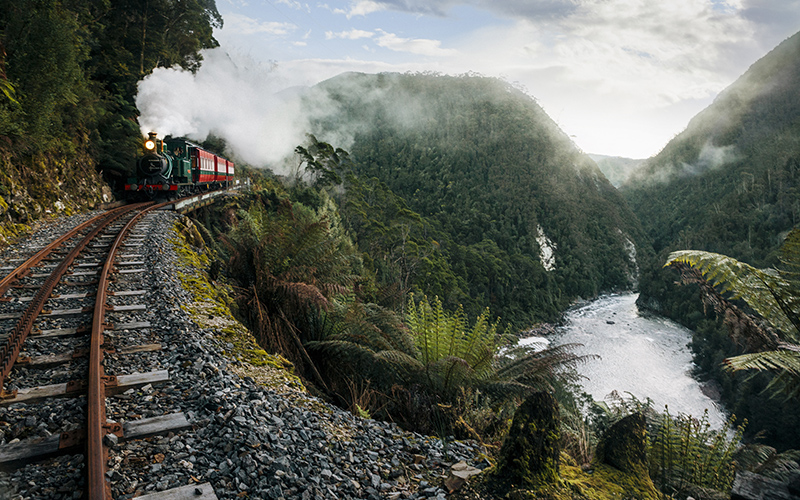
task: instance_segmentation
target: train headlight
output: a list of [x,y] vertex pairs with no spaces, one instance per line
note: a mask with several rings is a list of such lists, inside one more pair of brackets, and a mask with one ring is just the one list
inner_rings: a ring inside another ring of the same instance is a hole
[[145,145],[145,147],[148,151],[152,151],[154,150],[156,145],[154,141],[152,140],[147,140],[144,145]]

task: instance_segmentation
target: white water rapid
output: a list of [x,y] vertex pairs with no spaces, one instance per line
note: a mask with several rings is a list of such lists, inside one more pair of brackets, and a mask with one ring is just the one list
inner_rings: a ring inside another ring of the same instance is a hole
[[[602,359],[589,361],[577,369],[585,378],[582,382],[583,389],[599,402],[615,390],[624,397],[628,392],[643,401],[649,397],[654,403],[654,409],[662,412],[667,404],[671,414],[689,414],[697,418],[701,417],[705,409],[709,409],[709,420],[713,428],[721,428],[726,418],[719,405],[702,392],[700,384],[691,377],[692,362],[691,353],[687,345],[691,339],[691,331],[667,319],[652,315],[640,316],[635,304],[637,294],[622,294],[602,297],[568,312],[566,325],[550,341],[558,344],[573,343],[584,344],[575,351],[580,354],[598,354]],[[522,341],[534,342],[533,338]]]

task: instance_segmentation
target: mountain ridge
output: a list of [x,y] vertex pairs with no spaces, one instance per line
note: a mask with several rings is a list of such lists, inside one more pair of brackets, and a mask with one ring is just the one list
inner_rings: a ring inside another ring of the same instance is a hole
[[[532,98],[502,80],[487,77],[396,74],[370,75],[349,72],[315,86],[316,98],[308,101],[319,102],[320,94],[334,104],[334,111],[317,119],[318,137],[334,141],[342,130],[354,130],[350,150],[358,176],[377,179],[408,203],[409,208],[432,221],[452,270],[465,284],[462,291],[505,317],[525,317],[528,322],[552,317],[577,297],[591,298],[603,292],[635,287],[640,258],[647,253],[642,232],[621,196],[587,155],[582,152]],[[555,271],[547,271],[542,260],[548,240],[555,250]],[[548,296],[541,301],[521,298],[523,293]],[[509,267],[527,269],[528,277]],[[476,276],[475,268],[487,268],[487,272]],[[534,314],[524,312],[530,306]]]

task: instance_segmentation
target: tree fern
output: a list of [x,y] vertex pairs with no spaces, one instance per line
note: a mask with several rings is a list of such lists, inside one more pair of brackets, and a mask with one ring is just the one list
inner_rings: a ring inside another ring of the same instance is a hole
[[[726,321],[734,336],[744,337],[748,342],[748,347],[755,352],[726,359],[725,364],[728,370],[747,370],[770,371],[775,374],[768,387],[784,394],[790,398],[800,397],[800,283],[798,271],[800,267],[800,230],[794,229],[787,236],[780,252],[782,268],[761,270],[720,254],[695,251],[683,251],[671,253],[665,266],[673,266],[679,269],[686,265],[699,271],[702,277],[710,286],[700,285],[706,299],[712,301],[718,313],[724,313]],[[723,294],[727,294],[731,298],[744,300],[767,325],[760,325],[727,301]],[[684,273],[684,281],[688,281]]]
[[744,300],[752,309],[776,328],[787,334],[791,338],[796,340],[798,331],[796,324],[791,318],[796,319],[796,312],[787,307],[790,292],[795,288],[791,282],[782,277],[778,270],[761,270],[732,258],[717,253],[688,250],[674,252],[669,255],[666,266],[683,263],[699,270],[703,278],[723,294],[729,294],[730,298]]
[[336,296],[349,292],[356,280],[352,270],[352,254],[342,250],[349,248],[345,240],[330,233],[326,219],[301,206],[282,200],[272,210],[257,202],[248,210],[239,212],[236,223],[222,239],[229,256],[228,267],[238,282],[238,300],[249,305],[250,322],[265,347],[282,353],[302,371],[308,370],[322,387],[326,385],[303,344],[310,340],[310,320],[317,312],[328,310]]

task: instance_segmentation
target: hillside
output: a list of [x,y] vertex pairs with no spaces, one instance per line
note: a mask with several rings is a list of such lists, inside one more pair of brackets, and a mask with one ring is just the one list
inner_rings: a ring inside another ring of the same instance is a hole
[[648,160],[622,188],[622,192],[653,241],[656,252],[669,248],[692,248],[725,253],[758,265],[770,263],[769,254],[781,243],[781,235],[800,220],[800,201],[798,189],[800,162],[800,101],[797,97],[800,89],[800,32],[785,41],[750,67],[746,73],[721,93],[713,103],[691,120],[686,129],[672,140],[659,154]]
[[[354,172],[360,179],[377,179],[372,188],[385,189],[426,222],[408,235],[431,252],[422,256],[411,288],[435,290],[448,304],[463,303],[472,313],[489,305],[492,313],[525,328],[536,320],[551,319],[574,299],[636,286],[644,247],[642,230],[621,197],[588,156],[581,153],[533,99],[500,80],[483,77],[385,74],[375,75],[349,73],[319,84],[308,102],[319,102],[320,94],[334,103],[334,110],[318,121],[319,137],[338,139],[344,131],[355,131],[350,149]],[[365,231],[359,241],[364,251],[375,236]],[[363,205],[360,213],[377,218],[374,208]],[[357,204],[351,197],[346,203]]]
[[653,242],[658,256],[654,266],[642,270],[640,304],[683,323],[695,332],[691,345],[695,363],[703,374],[718,383],[726,409],[750,421],[749,433],[763,431],[762,442],[780,449],[797,446],[800,436],[797,417],[800,413],[796,400],[783,401],[764,390],[770,379],[764,374],[750,378],[723,371],[723,359],[745,352],[729,338],[728,330],[711,310],[704,311],[697,286],[676,287],[677,273],[659,268],[670,251],[681,249],[703,250],[725,254],[759,267],[771,266],[777,263],[776,253],[788,231],[800,221],[800,99],[800,32],[785,41],[750,67],[747,72],[726,89],[656,156],[646,161],[621,190]]

